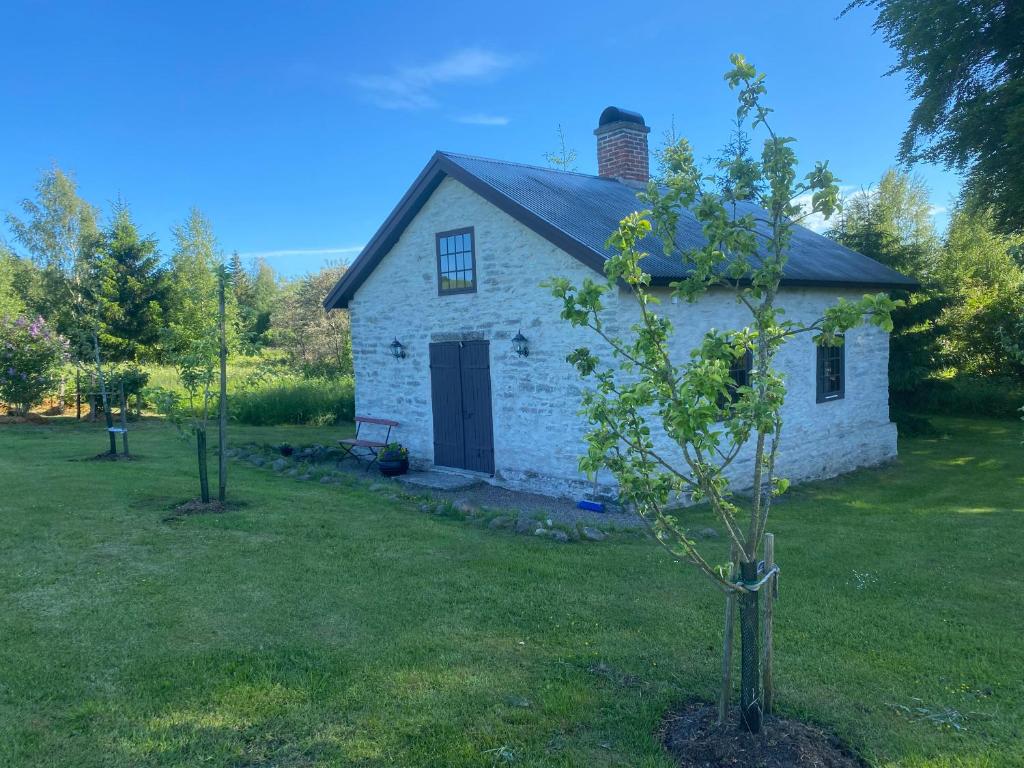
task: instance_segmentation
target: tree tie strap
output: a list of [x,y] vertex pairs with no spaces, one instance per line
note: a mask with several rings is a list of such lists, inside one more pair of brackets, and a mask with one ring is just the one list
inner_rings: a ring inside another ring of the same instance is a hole
[[773,564],[756,582],[745,582],[741,580],[736,582],[737,587],[740,587],[739,591],[746,592],[756,592],[769,582],[772,577],[780,573],[781,570],[778,564]]

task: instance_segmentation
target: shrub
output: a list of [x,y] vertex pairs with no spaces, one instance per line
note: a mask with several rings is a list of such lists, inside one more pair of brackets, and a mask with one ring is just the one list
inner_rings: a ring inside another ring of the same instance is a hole
[[235,393],[229,396],[231,418],[241,423],[257,426],[288,424],[328,425],[343,421],[351,421],[354,417],[354,386],[351,377],[335,379],[287,381]]
[[1010,417],[1017,415],[1020,405],[1024,400],[1024,383],[1014,377],[980,377],[963,375],[945,379],[928,379],[923,381],[911,392],[893,393],[893,406],[897,409],[917,412],[969,416]]
[[909,437],[933,437],[939,435],[939,431],[927,417],[917,414],[893,408],[890,413],[891,420],[896,424],[899,436],[904,438]]
[[0,400],[9,403],[22,413],[26,413],[53,391],[59,380],[61,367],[67,358],[68,344],[66,340],[50,328],[42,317],[31,320],[23,316],[0,319]]

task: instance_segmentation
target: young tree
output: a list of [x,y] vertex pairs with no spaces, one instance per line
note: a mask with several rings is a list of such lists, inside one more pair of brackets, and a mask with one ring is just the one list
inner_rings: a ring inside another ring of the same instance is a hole
[[157,248],[157,241],[153,236],[141,237],[127,205],[119,200],[115,205],[109,222],[102,232],[90,268],[90,282],[93,286],[100,326],[100,343],[110,361],[142,361],[151,357],[159,340],[166,286]]
[[554,152],[545,153],[543,156],[545,160],[551,167],[564,171],[577,171],[577,165],[576,167],[577,154],[576,150],[567,146],[565,135],[562,125],[558,124],[557,128],[558,144],[558,149]]
[[1024,33],[1024,3],[996,0],[852,0],[843,13],[858,7],[871,7],[879,12],[874,27],[898,53],[898,62],[888,74],[901,73],[907,77],[909,94],[917,101],[900,146],[900,158],[907,162],[923,161],[938,162],[965,173],[968,193],[993,209],[997,225],[1005,233],[1024,230]]
[[1024,373],[1024,366],[1009,353],[1009,347],[1021,340],[1019,319],[1024,316],[1024,272],[1017,260],[1024,247],[1024,235],[1008,236],[998,233],[992,210],[968,199],[960,202],[953,213],[936,269],[938,288],[946,299],[944,308],[936,323],[941,345],[942,362],[962,373],[990,376],[1004,376]]
[[[658,541],[680,560],[693,564],[722,591],[739,599],[742,655],[740,719],[744,729],[759,731],[762,717],[758,663],[758,560],[773,498],[784,491],[789,483],[775,474],[782,434],[785,385],[773,363],[782,345],[797,334],[809,334],[821,345],[841,345],[844,332],[867,320],[889,331],[894,302],[883,294],[839,302],[810,324],[786,319],[777,300],[794,224],[810,214],[832,215],[838,202],[838,185],[825,164],[819,163],[799,181],[792,138],[775,134],[768,121],[763,75],[736,53],[725,80],[738,92],[738,118],[766,134],[759,159],[736,155],[720,160],[728,183],[711,190],[713,178],[702,176],[685,139],[664,151],[665,176],[638,195],[648,209],[628,215],[607,241],[614,253],[605,264],[606,282],[586,279],[580,287],[561,277],[548,283],[563,306],[561,316],[571,324],[592,329],[610,350],[610,360],[582,347],[568,357],[582,376],[594,385],[583,394],[583,408],[592,424],[581,468],[591,474],[606,467],[617,479],[620,494],[651,523]],[[659,299],[644,268],[640,242],[652,232],[661,239],[666,254],[683,260],[690,276],[671,285],[671,298],[694,303],[713,289],[730,291],[749,312],[749,324],[738,329],[709,329],[688,361],[674,361],[670,353],[671,320],[656,310]],[[728,568],[710,563],[673,513],[670,505],[680,497],[709,504],[731,541],[740,580],[728,578]],[[606,297],[614,297],[623,285],[634,300],[639,318],[623,336],[606,324]],[[702,248],[681,252],[675,246],[677,221],[685,208],[702,223],[707,241]],[[749,499],[733,493],[730,467],[742,451],[753,449],[753,467]],[[730,367],[750,353],[753,363],[748,384],[730,378]],[[676,448],[670,450],[652,435],[661,430]],[[810,196],[810,210],[801,212],[796,198]],[[752,213],[747,201],[755,201],[760,207]]]
[[271,313],[279,292],[279,284],[273,269],[262,259],[256,259],[247,275],[247,288],[244,304],[239,304],[239,313],[245,341],[251,349],[257,350],[265,345],[271,322]]
[[291,366],[301,371],[304,375],[330,377],[352,373],[351,340],[348,313],[340,310],[324,311],[323,300],[345,271],[345,266],[335,265],[323,268],[320,272],[306,276],[285,286],[273,311],[270,335],[273,344],[285,352]]
[[176,246],[171,259],[171,284],[166,315],[167,325],[162,342],[163,357],[176,367],[179,379],[187,394],[187,404],[165,395],[161,409],[185,425],[189,432],[195,434],[201,499],[204,504],[210,501],[208,474],[207,435],[220,352],[218,271],[222,267],[217,242],[210,223],[197,208],[192,210],[187,221],[173,229]]

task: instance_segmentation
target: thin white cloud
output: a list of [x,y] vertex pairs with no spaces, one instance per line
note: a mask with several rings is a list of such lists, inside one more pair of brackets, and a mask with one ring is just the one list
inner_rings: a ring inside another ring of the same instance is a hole
[[948,212],[947,206],[939,205],[931,205],[929,212],[931,216],[936,216],[944,214]]
[[348,246],[344,247],[299,249],[287,249],[249,252],[238,254],[243,258],[268,258],[323,256],[341,256],[355,254],[363,250],[363,246]]
[[[827,220],[821,213],[815,213],[800,221],[800,225],[818,233],[823,233],[835,226],[838,221],[838,211]],[[811,210],[812,202],[812,193],[806,193],[794,199],[794,203],[804,212]],[[839,189],[841,198],[851,194],[857,187],[850,185],[840,185]]]
[[477,113],[473,114],[463,115],[455,118],[456,122],[473,125],[488,126],[504,126],[508,125],[510,121],[507,116]]
[[436,61],[419,65],[398,68],[387,74],[353,76],[352,82],[364,91],[377,106],[387,109],[419,110],[437,106],[438,102],[433,92],[438,85],[483,80],[515,64],[515,58],[479,48],[467,48]]

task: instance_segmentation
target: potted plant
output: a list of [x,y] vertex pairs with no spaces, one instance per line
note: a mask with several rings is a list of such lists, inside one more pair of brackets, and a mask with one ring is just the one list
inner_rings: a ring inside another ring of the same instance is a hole
[[381,474],[385,476],[391,477],[404,474],[408,471],[409,466],[408,455],[408,449],[403,446],[399,443],[389,443],[381,452],[378,460],[378,464]]
[[287,443],[280,444],[279,450],[282,456],[286,457],[290,457],[294,452],[294,447]]

